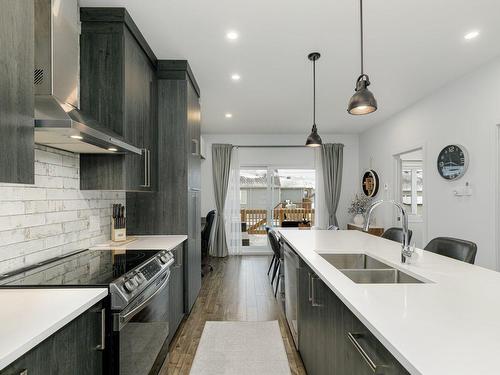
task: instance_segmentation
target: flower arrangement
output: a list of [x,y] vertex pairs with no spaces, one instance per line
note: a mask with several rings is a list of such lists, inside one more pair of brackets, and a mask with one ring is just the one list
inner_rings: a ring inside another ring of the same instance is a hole
[[356,214],[360,214],[362,215],[365,213],[368,206],[371,200],[371,198],[364,196],[358,196],[358,194],[356,194],[352,201],[350,206],[348,209],[348,213],[358,215]]

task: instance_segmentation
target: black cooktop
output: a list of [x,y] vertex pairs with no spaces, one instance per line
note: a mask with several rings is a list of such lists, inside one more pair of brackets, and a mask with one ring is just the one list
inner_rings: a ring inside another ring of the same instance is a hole
[[155,250],[84,250],[65,256],[56,258],[6,274],[0,275],[0,287],[19,286],[33,286],[82,285],[93,286],[109,284],[116,279],[144,262],[155,255],[159,251]]

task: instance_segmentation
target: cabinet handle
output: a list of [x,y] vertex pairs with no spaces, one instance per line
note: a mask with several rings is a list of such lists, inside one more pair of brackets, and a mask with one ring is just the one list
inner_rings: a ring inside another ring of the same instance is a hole
[[101,341],[100,345],[97,346],[96,349],[101,351],[105,349],[106,345],[105,346],[106,336],[105,332],[106,318],[106,309],[104,308],[100,310],[101,320]]
[[313,281],[318,280],[318,276],[313,275],[312,277],[311,275],[311,303],[313,307],[321,307],[322,305],[322,304],[316,301],[315,282]]
[[360,333],[353,333],[349,332],[348,331],[347,336],[350,341],[368,365],[374,374],[377,370],[377,366],[365,351],[362,347],[357,340],[358,337],[362,337],[364,335]]
[[148,173],[148,177],[147,175],[148,181],[148,187],[151,187],[151,152],[148,148],[147,152],[148,158],[147,156]]
[[148,187],[148,159],[147,155],[148,151],[147,149],[142,149],[142,150],[144,157],[144,183],[141,185],[139,186],[144,187]]
[[199,141],[196,139],[191,139],[193,145],[194,143],[195,149],[194,147],[194,153],[192,148],[191,152],[193,156],[198,156],[200,155],[199,146]]
[[312,282],[311,284],[311,279],[312,277],[310,272],[308,272],[308,299],[310,303],[312,300],[311,286]]
[[183,265],[183,251],[182,247],[181,247],[176,250],[177,254],[177,263],[175,267],[176,268],[181,268]]

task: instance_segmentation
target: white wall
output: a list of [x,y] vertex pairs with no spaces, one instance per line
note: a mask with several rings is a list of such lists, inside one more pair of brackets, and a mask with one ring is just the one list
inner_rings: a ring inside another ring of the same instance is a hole
[[[385,122],[361,134],[360,139],[360,171],[372,166],[379,174],[382,187],[386,182],[390,188],[389,192],[380,191],[379,196],[394,196],[394,172],[393,155],[418,146],[424,146],[424,188],[426,193],[424,204],[427,210],[427,219],[426,223],[427,241],[438,236],[450,236],[474,241],[478,246],[477,264],[493,269],[497,267],[495,231],[496,170],[497,124],[500,124],[500,58],[444,87]],[[456,143],[463,145],[469,150],[470,162],[469,169],[463,178],[454,182],[447,182],[439,176],[436,167],[436,159],[441,149],[447,145]],[[473,195],[469,197],[454,197],[453,190],[469,181],[473,190]],[[392,209],[378,210],[378,224],[389,226],[392,222]],[[406,90],[412,87],[401,87]]]
[[[211,144],[216,143],[226,143],[238,145],[300,145],[304,143],[306,134],[294,135],[278,135],[204,134],[203,136],[206,147],[206,159],[202,160],[201,167],[202,186],[201,201],[202,216],[215,207],[212,176]],[[351,221],[351,217],[347,212],[347,208],[355,192],[359,191],[358,160],[359,155],[358,144],[358,136],[341,134],[337,135],[321,134],[324,143],[344,143],[344,158],[342,191],[337,214],[341,227],[345,227],[347,222]],[[304,168],[315,168],[313,149],[305,148],[239,148],[239,154],[240,164],[244,166],[260,166],[271,165],[281,167]]]
[[77,250],[86,249],[90,246],[110,239],[111,204],[118,203],[125,204],[125,192],[91,191],[80,191],[79,166],[79,155],[36,145],[35,150],[35,185],[29,185],[0,183],[0,273],[8,272]]

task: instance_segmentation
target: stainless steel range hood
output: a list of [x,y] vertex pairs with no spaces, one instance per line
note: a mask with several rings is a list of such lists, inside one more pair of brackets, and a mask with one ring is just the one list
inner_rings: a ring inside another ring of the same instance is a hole
[[41,144],[56,148],[78,153],[130,153],[141,154],[142,150],[128,143],[119,136],[99,126],[98,122],[88,115],[79,110],[79,32],[78,7],[77,0],[35,0],[35,70],[34,74],[35,100],[35,142]]

